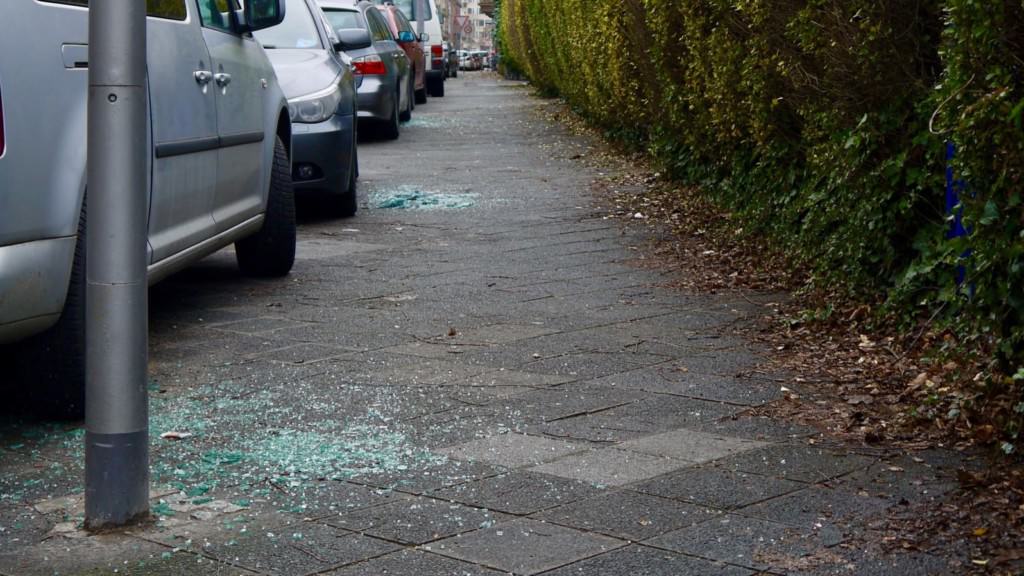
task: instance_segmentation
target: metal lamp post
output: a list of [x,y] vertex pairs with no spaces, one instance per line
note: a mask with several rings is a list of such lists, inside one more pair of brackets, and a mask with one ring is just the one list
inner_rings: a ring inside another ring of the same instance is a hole
[[91,529],[122,525],[148,515],[149,477],[148,465],[147,346],[147,286],[146,277],[147,185],[146,2],[135,0],[95,0],[90,3],[89,48],[86,293],[86,481],[85,498],[86,526]]

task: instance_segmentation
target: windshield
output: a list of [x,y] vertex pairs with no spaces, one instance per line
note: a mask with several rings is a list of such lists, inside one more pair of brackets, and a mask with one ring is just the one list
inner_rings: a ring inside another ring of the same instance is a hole
[[[432,19],[432,12],[430,6],[429,0],[392,0],[375,0],[375,4],[382,5],[388,3],[393,3],[409,20],[413,21],[422,20],[426,21]],[[417,14],[417,9],[422,10],[422,15]]]
[[306,4],[303,0],[288,0],[284,20],[280,25],[254,32],[254,35],[266,49],[297,49],[324,48],[313,19]]
[[366,29],[360,13],[356,11],[342,10],[325,9],[324,13],[329,24],[334,30],[349,29]]

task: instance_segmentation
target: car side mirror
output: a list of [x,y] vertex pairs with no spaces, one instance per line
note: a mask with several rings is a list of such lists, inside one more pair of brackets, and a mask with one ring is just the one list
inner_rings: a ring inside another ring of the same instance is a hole
[[398,41],[403,43],[414,42],[416,41],[416,37],[414,33],[410,31],[400,31],[398,35]]
[[245,0],[244,8],[244,25],[247,31],[255,31],[275,26],[279,24],[284,20],[286,8],[285,5],[285,0]]
[[430,38],[429,34],[424,32],[425,33],[420,34],[419,41],[422,43],[426,43],[428,42]]
[[356,50],[366,48],[372,46],[372,40],[368,30],[359,28],[336,29],[338,40],[334,47],[338,52],[345,51]]

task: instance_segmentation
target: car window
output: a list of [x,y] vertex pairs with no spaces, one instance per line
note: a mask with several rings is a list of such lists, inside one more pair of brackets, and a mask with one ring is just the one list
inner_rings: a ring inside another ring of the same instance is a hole
[[398,30],[401,31],[414,32],[413,28],[409,21],[401,11],[397,10],[393,12],[395,17]]
[[237,0],[198,0],[198,4],[201,22],[204,27],[215,29],[226,32],[233,33],[234,31],[231,24],[230,14],[232,10],[238,10],[238,5]]
[[[413,21],[421,19],[425,21],[430,20],[433,18],[429,0],[374,0],[379,6],[388,3],[392,3],[401,10],[408,19]],[[422,12],[422,14],[417,14],[417,12]]]
[[[185,20],[187,16],[187,9],[185,4],[185,0],[147,0],[147,14],[152,17],[175,20]],[[89,5],[89,0],[43,0],[48,2],[86,7]]]
[[268,49],[300,49],[323,48],[323,44],[314,20],[304,0],[288,0],[286,9],[285,17],[282,23],[276,26],[255,32],[254,36]]
[[375,8],[368,8],[365,13],[370,29],[374,41],[390,41],[394,39],[387,25],[379,11]]
[[330,25],[334,30],[349,29],[366,29],[363,19],[358,11],[344,10],[340,10],[326,9],[324,13]]

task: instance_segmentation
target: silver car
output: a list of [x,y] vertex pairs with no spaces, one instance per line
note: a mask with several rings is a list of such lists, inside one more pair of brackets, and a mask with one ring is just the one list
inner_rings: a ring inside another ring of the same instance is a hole
[[355,4],[338,0],[319,0],[319,4],[339,40],[338,48],[342,50],[351,58],[357,74],[358,114],[361,123],[367,121],[374,123],[384,138],[398,139],[400,121],[409,121],[414,105],[414,82],[412,66],[404,51],[396,41],[384,17],[372,3],[362,2]]
[[[152,283],[235,241],[241,271],[252,275],[277,276],[289,273],[295,255],[295,221],[289,155],[292,137],[287,103],[266,54],[250,32],[280,23],[285,11],[282,0],[199,0],[166,0],[149,4],[148,35],[149,156],[151,179],[146,193],[149,199],[148,274]],[[5,1],[0,28],[0,113],[3,135],[0,145],[0,345],[19,341],[18,363],[31,372],[32,394],[53,415],[80,416],[84,406],[84,329],[86,185],[86,113],[88,73],[88,0]],[[226,4],[233,9],[226,13],[217,10]]]

